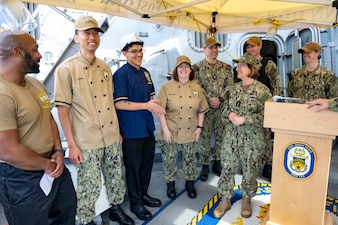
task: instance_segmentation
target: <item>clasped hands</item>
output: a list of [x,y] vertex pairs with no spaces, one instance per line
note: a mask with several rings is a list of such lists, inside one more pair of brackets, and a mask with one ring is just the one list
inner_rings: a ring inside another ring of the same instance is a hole
[[239,126],[245,123],[245,117],[241,116],[240,116],[236,113],[235,112],[231,112],[228,117],[228,118],[231,122],[233,124],[236,126]]

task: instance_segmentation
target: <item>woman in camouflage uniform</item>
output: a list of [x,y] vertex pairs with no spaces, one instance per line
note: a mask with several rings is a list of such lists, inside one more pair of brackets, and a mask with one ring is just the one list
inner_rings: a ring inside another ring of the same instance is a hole
[[196,156],[197,150],[197,141],[199,140],[203,127],[204,118],[205,114],[209,109],[208,103],[203,93],[201,86],[194,81],[194,72],[191,67],[191,63],[189,58],[185,56],[179,56],[176,61],[176,66],[173,72],[173,79],[164,84],[160,89],[158,97],[160,104],[166,111],[166,115],[159,116],[160,126],[158,133],[159,145],[162,151],[163,169],[164,178],[167,184],[167,197],[172,198],[176,197],[175,186],[175,182],[177,175],[177,168],[178,146],[182,146],[183,170],[186,183],[185,187],[189,198],[196,198],[196,192],[194,186],[194,181],[196,177],[197,169],[197,160]]
[[255,196],[257,189],[257,183],[256,179],[258,175],[259,165],[259,161],[265,145],[264,138],[263,123],[264,105],[267,100],[271,99],[271,94],[268,88],[263,84],[255,79],[258,77],[258,71],[261,65],[259,61],[253,56],[246,53],[243,57],[235,61],[238,62],[237,67],[238,77],[241,81],[227,88],[225,100],[227,103],[222,111],[222,117],[225,121],[226,127],[223,139],[221,155],[223,169],[218,184],[218,189],[222,197],[222,201],[214,211],[214,216],[220,219],[231,206],[230,200],[234,195],[235,175],[238,170],[239,161],[241,161],[243,174],[242,183],[242,208],[241,215],[246,218],[250,217],[252,213],[251,206],[251,198]]
[[305,64],[291,73],[290,80],[288,84],[287,91],[289,97],[300,98],[309,101],[319,98],[332,98],[337,97],[338,89],[338,79],[334,73],[330,70],[324,66],[320,65],[320,61],[322,49],[321,45],[315,42],[308,42],[304,47],[298,50],[299,53],[301,53]]

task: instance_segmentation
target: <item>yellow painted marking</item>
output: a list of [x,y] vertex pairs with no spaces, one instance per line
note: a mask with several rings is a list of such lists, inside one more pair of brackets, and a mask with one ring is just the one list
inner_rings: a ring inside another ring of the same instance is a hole
[[230,225],[244,225],[243,219],[241,217],[237,217],[237,221],[235,222],[231,222]]

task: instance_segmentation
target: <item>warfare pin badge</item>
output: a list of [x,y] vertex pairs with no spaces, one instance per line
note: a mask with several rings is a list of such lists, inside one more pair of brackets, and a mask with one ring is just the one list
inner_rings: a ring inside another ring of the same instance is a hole
[[306,178],[310,176],[314,172],[315,168],[316,159],[316,155],[312,147],[306,144],[307,143],[298,142],[294,142],[289,145],[286,149],[284,155],[284,167],[287,173],[293,177],[298,178]]

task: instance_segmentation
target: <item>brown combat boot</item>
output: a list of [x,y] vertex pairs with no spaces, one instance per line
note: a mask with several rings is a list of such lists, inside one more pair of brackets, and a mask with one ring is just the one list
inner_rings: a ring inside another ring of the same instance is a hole
[[242,209],[241,213],[242,217],[247,218],[251,217],[252,213],[251,204],[251,198],[247,197],[243,197],[242,200]]
[[226,212],[227,211],[231,208],[231,203],[230,198],[222,198],[221,202],[219,204],[215,209],[213,213],[213,214],[215,218],[219,218],[223,217],[223,216]]

